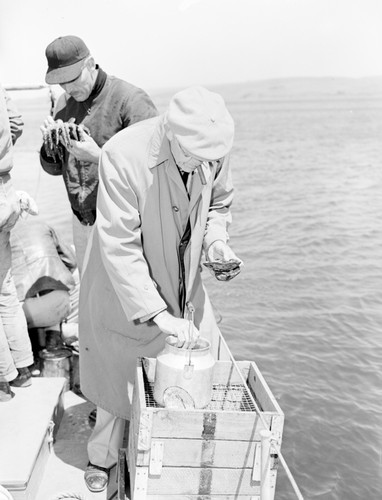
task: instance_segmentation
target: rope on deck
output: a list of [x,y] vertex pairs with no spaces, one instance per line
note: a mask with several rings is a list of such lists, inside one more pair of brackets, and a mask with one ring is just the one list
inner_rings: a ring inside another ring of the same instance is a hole
[[65,499],[74,500],[87,500],[79,493],[73,493],[68,492],[64,493],[61,493],[56,496],[51,500],[61,500]]

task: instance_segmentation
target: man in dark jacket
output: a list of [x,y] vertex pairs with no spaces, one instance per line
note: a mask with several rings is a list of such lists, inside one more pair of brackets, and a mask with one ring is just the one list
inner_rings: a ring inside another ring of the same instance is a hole
[[[82,39],[75,36],[64,36],[56,39],[46,47],[46,57],[49,64],[45,79],[47,84],[59,84],[65,92],[58,100],[53,118],[48,116],[41,128],[45,140],[40,153],[40,161],[44,170],[52,175],[63,175],[64,180],[73,213],[73,236],[78,266],[81,274],[83,260],[90,228],[94,223],[96,215],[96,203],[98,183],[98,163],[102,146],[119,131],[135,123],[157,115],[157,111],[149,96],[141,89],[116,77],[108,75],[98,66]],[[58,154],[52,154],[52,147],[56,141],[56,137],[62,146]],[[65,140],[75,124],[81,126],[72,133],[70,140]]]

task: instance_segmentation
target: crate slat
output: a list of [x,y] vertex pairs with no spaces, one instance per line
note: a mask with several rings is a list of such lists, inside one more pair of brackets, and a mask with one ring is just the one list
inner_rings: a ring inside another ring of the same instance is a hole
[[145,500],[260,500],[260,495],[213,495],[215,494],[209,495],[170,495],[172,496],[166,495],[150,495],[150,494],[145,497]]
[[[188,467],[168,467],[162,469],[162,473],[159,478],[148,475],[146,495],[161,494],[165,494],[170,495],[174,494],[185,495],[208,495],[212,493],[216,495],[228,494],[233,495],[237,494],[256,495],[260,495],[260,483],[251,479],[251,471],[248,469],[212,468]],[[136,469],[140,473],[148,468],[139,468]]]
[[[228,463],[233,468],[252,468],[254,459],[254,454],[256,445],[260,441],[239,441],[235,442],[229,441],[205,440],[177,439],[163,439],[163,453],[162,466],[175,467],[181,464],[185,467],[199,467],[197,466],[221,468],[226,467]],[[150,462],[151,452],[137,454],[135,463],[139,466],[149,466]]]

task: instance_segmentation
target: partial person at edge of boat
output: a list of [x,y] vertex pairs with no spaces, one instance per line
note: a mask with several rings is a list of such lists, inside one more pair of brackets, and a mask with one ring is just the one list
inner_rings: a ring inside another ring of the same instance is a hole
[[18,387],[27,387],[31,385],[31,374],[28,368],[34,362],[31,344],[28,334],[26,320],[18,298],[11,270],[10,232],[23,211],[33,214],[37,213],[37,208],[34,202],[27,193],[16,191],[13,185],[10,173],[13,167],[13,146],[22,133],[24,124],[22,118],[15,105],[3,87],[0,85],[0,236],[0,402],[10,401],[16,395],[11,389],[11,385]]

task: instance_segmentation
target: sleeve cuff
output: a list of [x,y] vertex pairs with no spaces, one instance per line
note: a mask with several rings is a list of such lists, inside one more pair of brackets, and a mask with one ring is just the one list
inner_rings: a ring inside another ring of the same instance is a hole
[[140,318],[139,317],[139,322],[142,323],[149,321],[152,321],[154,317],[158,315],[160,313],[167,309],[168,308],[163,308],[151,313],[146,315]]

